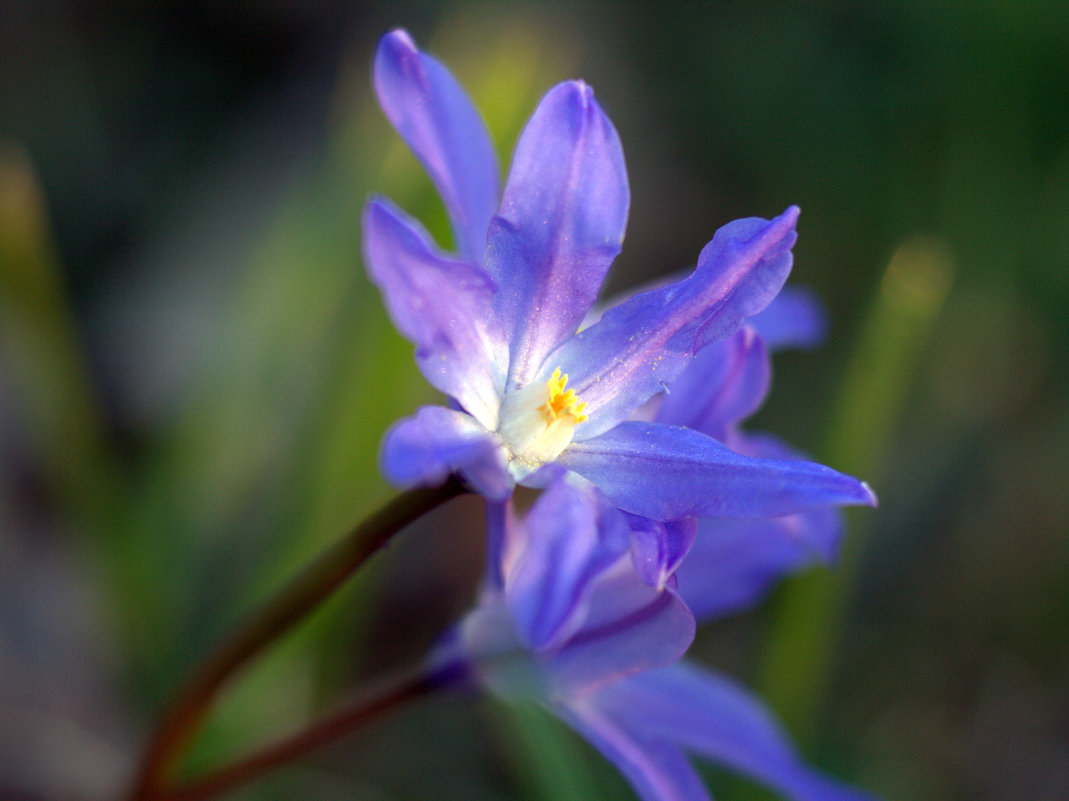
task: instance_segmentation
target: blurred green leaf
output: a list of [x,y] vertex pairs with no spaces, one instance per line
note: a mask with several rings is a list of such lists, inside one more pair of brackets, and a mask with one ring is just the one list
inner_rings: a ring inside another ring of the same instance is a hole
[[[906,399],[915,386],[917,369],[953,279],[953,262],[945,243],[924,237],[904,243],[892,257],[867,316],[833,410],[827,445],[820,455],[822,462],[870,481],[878,491],[884,465],[882,459],[900,421]],[[865,516],[875,513],[865,510],[852,512],[840,560],[832,571],[817,569],[787,582],[778,593],[759,676],[760,691],[793,732],[804,738],[812,737],[834,660],[851,589],[864,545]]]

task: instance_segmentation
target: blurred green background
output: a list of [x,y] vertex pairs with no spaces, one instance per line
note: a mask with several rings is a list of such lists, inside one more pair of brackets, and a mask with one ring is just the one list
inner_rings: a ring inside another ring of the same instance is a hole
[[[379,113],[370,91],[370,57],[379,34],[399,25],[450,66],[483,110],[505,163],[522,122],[545,90],[562,78],[584,77],[620,130],[634,197],[628,234],[609,292],[688,266],[718,226],[739,216],[772,216],[793,202],[803,207],[793,280],[814,288],[828,305],[831,336],[822,350],[778,356],[772,397],[755,422],[877,487],[881,508],[850,514],[850,541],[839,571],[816,570],[778,590],[759,611],[703,627],[694,654],[761,689],[813,763],[890,799],[1065,799],[1069,791],[1069,4],[1053,2],[889,3],[615,3],[71,2],[3,3],[0,23],[0,799],[115,799],[159,708],[202,653],[283,578],[391,494],[374,466],[379,439],[389,422],[433,398],[362,271],[358,215],[369,192],[386,193],[449,241],[443,212],[425,177]],[[187,762],[194,771],[292,728],[376,672],[415,661],[472,600],[482,564],[479,503],[463,498],[416,527],[227,693]],[[586,744],[542,714],[448,697],[426,699],[232,796],[245,799],[629,799],[627,786]],[[719,798],[769,798],[727,773],[708,772]]]

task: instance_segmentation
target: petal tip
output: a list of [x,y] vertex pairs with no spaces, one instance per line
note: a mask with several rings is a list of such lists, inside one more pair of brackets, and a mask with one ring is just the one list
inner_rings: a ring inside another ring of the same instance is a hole
[[407,51],[413,53],[419,52],[417,46],[408,31],[403,28],[397,28],[387,33],[382,36],[379,46],[380,50],[386,47],[390,47],[399,51]]
[[407,30],[399,28],[382,35],[374,56],[372,69],[373,81],[380,96],[380,104],[387,108],[383,95],[397,90],[390,88],[391,81],[397,80],[397,76],[410,74],[414,69],[417,74],[423,71],[419,65],[420,51]]
[[562,103],[573,103],[580,109],[585,110],[595,103],[593,88],[581,79],[565,81],[556,85],[546,96],[555,95]]
[[783,232],[789,231],[794,229],[800,216],[800,207],[792,204],[781,214],[772,221],[772,225]]
[[373,217],[383,214],[388,210],[389,201],[383,196],[372,194],[367,200],[364,205],[363,214],[363,219],[365,223]]
[[860,485],[863,495],[862,503],[873,508],[878,507],[879,503],[878,497],[869,484],[861,480]]
[[[761,218],[749,218],[740,222],[757,223],[756,230],[751,229],[752,233],[743,236],[739,241],[742,247],[756,247],[762,250],[771,248],[776,250],[792,248],[798,234],[795,229],[800,212],[799,206],[792,205],[779,215],[769,220]],[[717,236],[734,224],[729,223],[717,232]]]

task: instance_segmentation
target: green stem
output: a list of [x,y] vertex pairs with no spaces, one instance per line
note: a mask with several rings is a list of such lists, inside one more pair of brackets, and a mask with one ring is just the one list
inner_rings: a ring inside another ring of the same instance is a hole
[[291,628],[327,598],[396,533],[426,513],[467,490],[454,477],[440,487],[412,490],[398,497],[364,521],[310,564],[285,587],[256,611],[208,656],[177,696],[176,700],[160,722],[150,743],[128,797],[129,801],[151,801],[167,797],[164,787],[174,764],[205,718],[218,691],[233,674],[256,654]]

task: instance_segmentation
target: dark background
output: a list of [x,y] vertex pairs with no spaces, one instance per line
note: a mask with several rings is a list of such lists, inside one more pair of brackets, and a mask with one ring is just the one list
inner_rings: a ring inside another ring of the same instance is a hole
[[[385,426],[432,398],[362,272],[358,216],[369,192],[387,193],[448,241],[443,212],[423,175],[376,108],[370,89],[370,56],[380,34],[399,25],[445,62],[477,99],[505,159],[527,114],[555,81],[584,77],[618,128],[627,155],[633,197],[628,236],[609,291],[684,268],[723,222],[802,206],[794,281],[814,288],[827,304],[831,335],[822,350],[779,356],[773,395],[754,423],[873,483],[880,509],[852,514],[848,553],[834,574],[820,569],[780,590],[757,612],[703,628],[694,653],[757,687],[786,721],[809,760],[888,799],[1062,799],[1069,796],[1069,268],[1069,5],[1054,2],[888,3],[528,3],[4,2],[0,13],[0,798],[113,799],[159,707],[200,655],[256,601],[389,493],[374,464]],[[189,762],[205,767],[297,724],[375,672],[416,660],[470,602],[480,573],[482,530],[478,503],[465,499],[403,535],[386,556],[240,682],[221,704]],[[430,698],[233,796],[239,798],[462,799],[628,797],[624,782],[570,732],[534,712]],[[709,773],[720,798],[767,797],[726,774]]]

